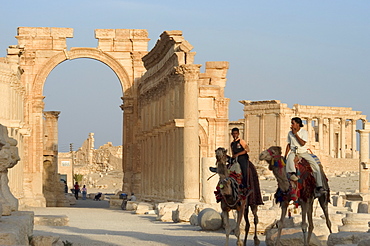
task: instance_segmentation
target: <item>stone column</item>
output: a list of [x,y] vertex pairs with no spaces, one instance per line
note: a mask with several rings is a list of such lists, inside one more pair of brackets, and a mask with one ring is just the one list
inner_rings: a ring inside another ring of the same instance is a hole
[[[61,195],[57,193],[59,193],[61,184],[59,180],[58,173],[58,118],[61,111],[43,111],[45,120],[44,125],[44,131],[45,143],[44,147],[43,176],[43,193],[45,197],[46,201],[46,206],[51,207],[57,206],[57,195]],[[64,197],[64,189],[63,192]]]
[[367,125],[369,127],[365,127],[365,129],[359,130],[356,131],[359,132],[360,136],[360,164],[359,166],[360,176],[359,191],[362,193],[368,193],[369,191],[369,169],[368,169],[370,165],[369,160],[369,141],[370,125],[368,122]]
[[352,150],[352,157],[353,159],[357,158],[356,151],[357,144],[356,127],[356,121],[355,119],[351,119],[352,127],[351,131],[352,133],[352,144],[351,142]]
[[199,201],[200,197],[200,189],[199,185],[200,173],[199,147],[198,106],[198,99],[199,91],[198,87],[199,71],[200,65],[191,64],[176,66],[176,72],[183,75],[184,91],[184,135],[183,142],[184,146],[183,155],[184,160],[183,164],[184,174],[184,182],[183,184],[184,194],[183,201]]
[[276,140],[275,145],[277,146],[281,146],[280,143],[280,138],[281,138],[280,134],[281,122],[281,114],[279,113],[274,114],[276,115]]
[[346,158],[346,154],[345,143],[346,139],[345,126],[346,120],[345,118],[341,118],[341,124],[340,141],[340,158]]
[[319,147],[321,151],[324,147],[323,134],[323,118],[319,117],[318,118],[318,126],[319,142]]
[[259,137],[260,141],[259,148],[259,153],[261,153],[264,149],[264,143],[265,145],[264,140],[265,140],[264,131],[264,114],[260,114],[259,117]]
[[334,147],[335,149],[334,144],[334,119],[332,118],[327,119],[329,120],[329,152],[328,154],[332,157],[334,157]]
[[307,125],[308,137],[308,141],[310,145],[313,141],[312,141],[314,134],[312,134],[312,120],[311,118],[307,118]]

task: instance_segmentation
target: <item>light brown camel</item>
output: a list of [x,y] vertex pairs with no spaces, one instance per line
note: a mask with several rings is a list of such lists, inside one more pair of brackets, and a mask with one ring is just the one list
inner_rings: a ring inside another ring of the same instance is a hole
[[[281,155],[282,154],[281,147],[277,146],[273,146],[262,152],[259,157],[260,160],[264,160],[269,164],[269,168],[273,173],[277,180],[278,184],[278,189],[275,197],[280,204],[282,210],[280,219],[277,224],[278,229],[278,233],[275,244],[279,246],[281,233],[284,224],[283,223],[287,212],[287,208],[294,195],[291,188],[296,186],[295,182],[290,183],[287,177],[285,169],[284,161]],[[309,245],[310,239],[314,228],[312,216],[313,210],[313,202],[315,198],[314,194],[316,186],[315,178],[310,173],[306,172],[306,175],[301,175],[299,182],[301,182],[300,196],[298,197],[298,201],[301,206],[302,212],[302,228],[304,245]],[[317,198],[323,211],[326,219],[326,223],[330,233],[332,233],[331,224],[328,214],[329,193],[324,194]],[[300,171],[301,169],[311,170],[310,166],[305,159],[300,159],[298,163]],[[326,179],[326,177],[321,167],[320,166],[322,172],[325,186],[329,190]],[[308,219],[308,226],[306,221],[306,216]],[[308,234],[307,232],[307,228],[308,227]]]
[[[254,204],[249,204],[249,196],[252,196],[252,193],[255,192],[260,194],[259,185],[257,190],[255,189],[251,191],[245,196],[241,195],[239,190],[239,186],[235,179],[229,176],[230,172],[226,165],[227,157],[227,150],[223,148],[219,148],[216,150],[217,168],[217,172],[219,176],[219,181],[218,186],[222,212],[222,216],[225,227],[226,235],[226,241],[225,245],[229,245],[229,235],[231,230],[229,222],[229,211],[233,210],[237,210],[237,218],[235,231],[234,231],[237,238],[237,245],[239,246],[243,245],[245,246],[247,242],[247,238],[250,227],[248,216],[249,206],[254,216],[254,223],[255,227],[254,236],[254,244],[258,246],[260,242],[257,236],[257,230],[258,218],[257,214],[258,206]],[[246,224],[245,229],[245,234],[244,243],[240,238],[240,224],[243,217],[243,213]]]

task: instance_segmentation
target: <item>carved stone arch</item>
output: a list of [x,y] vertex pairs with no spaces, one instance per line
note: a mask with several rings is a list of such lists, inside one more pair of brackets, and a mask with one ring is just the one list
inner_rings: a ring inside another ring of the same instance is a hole
[[201,124],[199,124],[199,140],[200,152],[200,156],[207,157],[208,157],[208,148],[209,150],[208,136],[205,130]]
[[102,51],[95,48],[74,48],[68,51],[61,52],[50,58],[45,64],[38,72],[33,82],[33,90],[35,96],[42,96],[43,92],[44,84],[47,78],[50,73],[56,66],[64,61],[69,60],[80,58],[88,58],[96,60],[101,62],[105,64],[112,69],[117,76],[121,84],[122,94],[126,97],[132,96],[131,88],[132,84],[128,75],[125,69],[115,58],[108,54]]

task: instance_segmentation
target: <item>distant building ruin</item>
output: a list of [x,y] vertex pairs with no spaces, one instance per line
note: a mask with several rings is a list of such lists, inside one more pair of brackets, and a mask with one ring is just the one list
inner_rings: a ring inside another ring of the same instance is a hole
[[363,127],[367,121],[365,115],[362,115],[360,111],[353,111],[352,108],[345,107],[308,106],[296,104],[291,108],[278,100],[262,101],[249,101],[245,100],[240,102],[244,105],[244,119],[234,123],[242,124],[245,139],[251,148],[250,157],[253,162],[258,163],[258,156],[260,152],[271,146],[281,146],[284,154],[287,143],[287,135],[290,130],[291,122],[291,118],[296,117],[300,117],[304,124],[304,128],[309,132],[309,147],[315,154],[319,156],[324,165],[326,171],[334,173],[339,173],[345,171],[358,171],[359,150],[357,148],[357,143],[356,122],[361,121]]

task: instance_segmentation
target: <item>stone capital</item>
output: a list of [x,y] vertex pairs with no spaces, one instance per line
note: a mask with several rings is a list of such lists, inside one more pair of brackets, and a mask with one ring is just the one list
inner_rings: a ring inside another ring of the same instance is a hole
[[175,74],[184,75],[185,78],[192,77],[194,77],[199,74],[199,70],[201,66],[202,65],[196,64],[182,64],[184,65],[180,65],[174,68],[175,70]]

